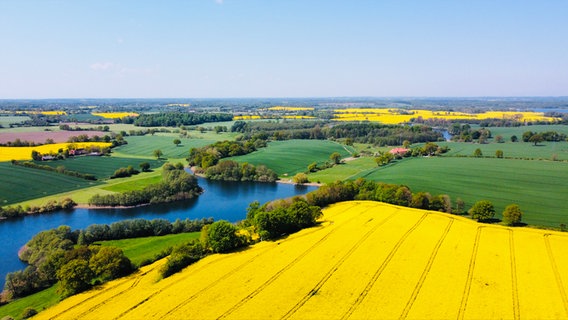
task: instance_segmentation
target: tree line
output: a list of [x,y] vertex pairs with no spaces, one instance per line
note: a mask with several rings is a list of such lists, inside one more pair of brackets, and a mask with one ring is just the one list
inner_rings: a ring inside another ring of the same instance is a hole
[[150,185],[141,190],[133,190],[120,193],[103,195],[97,194],[92,197],[88,200],[89,205],[98,206],[108,206],[112,207],[121,206],[133,206],[147,204],[161,203],[193,198],[197,196],[202,192],[202,188],[198,185],[197,180],[193,175],[187,173],[181,163],[175,165],[168,163],[163,165],[162,181],[156,184]]
[[72,208],[77,205],[71,198],[65,198],[60,201],[50,200],[42,206],[29,206],[29,205],[22,207],[21,205],[15,206],[0,207],[0,218],[11,218],[24,216],[30,214],[40,214],[47,213],[59,210],[67,210]]
[[270,182],[274,182],[278,179],[278,175],[272,170],[263,165],[254,166],[254,165],[247,163],[241,163],[231,160],[223,160],[212,166],[208,167],[205,171],[205,178],[213,180],[238,181],[249,181]]
[[41,165],[33,162],[27,161],[22,161],[12,160],[11,163],[12,165],[25,167],[30,168],[47,171],[54,172],[70,176],[75,177],[81,178],[87,180],[97,180],[96,176],[92,174],[84,173],[66,169],[64,166],[60,166],[54,167],[47,165]]
[[233,115],[229,113],[197,113],[175,112],[160,112],[162,113],[150,114],[142,114],[135,118],[133,122],[134,126],[151,127],[156,127],[160,126],[171,127],[178,127],[184,125],[196,125],[211,122],[232,121]]
[[199,148],[191,148],[187,160],[190,166],[197,166],[203,169],[206,169],[217,164],[221,158],[243,155],[256,151],[259,148],[267,146],[267,141],[256,136],[244,141],[239,140],[235,141],[228,141],[228,140],[216,142],[210,145]]
[[252,122],[236,121],[231,128],[231,132],[241,132],[245,133],[245,139],[255,134],[264,133],[270,140],[311,139],[331,139],[335,140],[342,139],[349,142],[348,145],[354,142],[363,143],[367,143],[380,146],[387,145],[401,145],[403,141],[407,140],[411,143],[430,142],[438,141],[443,139],[442,134],[425,125],[387,125],[367,122],[338,124],[324,121],[311,121],[293,122],[289,121],[275,122]]

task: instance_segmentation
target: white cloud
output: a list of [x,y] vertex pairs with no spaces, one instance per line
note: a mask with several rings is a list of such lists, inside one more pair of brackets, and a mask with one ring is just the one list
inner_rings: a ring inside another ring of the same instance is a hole
[[90,65],[90,69],[94,70],[95,71],[105,71],[110,69],[114,67],[114,64],[111,62],[97,62]]

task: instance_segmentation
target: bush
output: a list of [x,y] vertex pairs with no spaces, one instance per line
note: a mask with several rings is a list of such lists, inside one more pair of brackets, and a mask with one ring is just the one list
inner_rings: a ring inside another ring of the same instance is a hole
[[26,307],[22,313],[22,318],[25,319],[32,317],[38,313],[36,310],[30,307]]
[[207,230],[207,245],[213,252],[218,253],[222,253],[229,252],[237,248],[247,245],[247,241],[244,237],[237,234],[238,228],[234,225],[229,222],[224,220],[220,220],[211,224]]
[[522,218],[522,211],[521,211],[519,206],[515,204],[512,204],[507,206],[503,212],[503,220],[507,225],[512,226],[520,223]]
[[483,220],[487,220],[493,218],[495,214],[495,210],[493,205],[490,201],[486,200],[482,200],[477,202],[473,205],[473,207],[469,210],[469,214],[473,217],[472,218],[477,220],[479,221]]
[[180,271],[187,266],[201,259],[205,254],[203,247],[199,241],[193,241],[174,247],[165,265],[162,267],[161,272],[162,277],[168,277],[173,274]]

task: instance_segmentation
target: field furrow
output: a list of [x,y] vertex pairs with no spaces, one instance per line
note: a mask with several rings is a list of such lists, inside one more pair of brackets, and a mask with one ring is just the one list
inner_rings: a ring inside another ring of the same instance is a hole
[[[393,249],[388,257],[384,259],[384,263],[378,268],[377,272],[369,282],[368,288],[357,306],[357,301],[352,305],[356,307],[350,315],[352,319],[371,318],[398,318],[404,311],[409,302],[413,297],[413,293],[422,280],[422,275],[440,239],[445,235],[448,222],[448,218],[435,215],[427,215],[408,230]],[[397,293],[393,294],[389,288],[397,288]]]
[[[541,319],[563,319],[568,318],[568,314],[564,308],[561,294],[559,288],[555,285],[548,285],[556,283],[554,271],[550,262],[544,240],[544,236],[542,232],[521,231],[514,231],[515,251],[515,260],[517,267],[517,287],[519,303],[519,310],[520,318]],[[547,303],[535,303],[535,299],[541,299],[546,298]]]
[[514,302],[512,296],[513,285],[512,284],[512,275],[510,263],[511,257],[510,253],[509,234],[508,230],[504,228],[486,227],[481,229],[481,234],[472,280],[470,284],[470,290],[466,307],[464,314],[464,318],[471,319],[490,318],[497,319],[509,319],[514,318]]

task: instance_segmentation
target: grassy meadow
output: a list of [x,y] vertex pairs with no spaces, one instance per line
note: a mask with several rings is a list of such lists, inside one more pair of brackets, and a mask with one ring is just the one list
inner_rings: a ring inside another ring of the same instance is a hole
[[200,235],[200,232],[188,233],[172,234],[161,236],[134,238],[130,239],[114,240],[95,242],[96,245],[117,247],[123,250],[124,254],[130,259],[133,264],[140,265],[141,261],[152,259],[157,255],[166,250],[178,244],[184,243],[193,240],[199,239]]
[[568,160],[568,142],[542,142],[536,146],[532,143],[518,142],[514,143],[510,142],[502,143],[490,143],[486,144],[451,142],[439,142],[438,145],[443,146],[447,146],[451,149],[443,156],[473,156],[475,150],[479,148],[481,150],[484,157],[494,157],[497,150],[503,151],[503,157],[507,158],[526,159],[537,159],[550,160],[554,157],[558,160]]
[[70,297],[37,315],[34,319],[95,319],[101,316],[114,319],[178,319],[182,318],[217,319],[285,318],[304,319],[368,319],[378,317],[388,319],[559,319],[568,317],[565,293],[568,276],[559,270],[568,269],[568,237],[565,233],[482,224],[457,216],[366,201],[351,201],[336,204],[324,209],[321,225],[298,232],[278,241],[259,243],[236,253],[211,255],[168,278],[159,280],[159,271],[165,259],[144,267],[134,275],[113,281],[87,292]]
[[[125,138],[128,144],[112,149],[114,153],[119,156],[147,158],[153,158],[153,150],[162,150],[163,158],[175,158],[173,159],[187,158],[189,154],[189,150],[194,147],[202,147],[214,143],[216,140],[204,139],[197,139],[179,138],[178,136],[166,135],[157,135],[136,136],[130,136]],[[172,141],[177,138],[177,139],[181,140],[181,144],[177,146]]]
[[3,205],[8,205],[32,199],[58,194],[101,184],[101,182],[95,181],[90,181],[52,172],[18,166],[14,166],[9,162],[0,162],[0,203]]
[[351,177],[352,180],[360,176],[370,180],[407,185],[415,192],[426,191],[433,195],[440,194],[449,194],[454,201],[459,197],[465,201],[468,208],[477,201],[485,199],[494,203],[497,212],[496,217],[500,218],[505,206],[514,203],[518,204],[524,212],[523,222],[533,225],[539,225],[557,227],[562,223],[568,224],[568,214],[565,202],[567,189],[565,184],[568,179],[568,162],[475,158],[464,158],[433,157],[429,158],[410,158],[382,168],[376,168]]
[[160,161],[153,159],[146,159],[126,158],[113,156],[109,157],[104,156],[98,157],[82,157],[69,158],[65,160],[37,162],[36,163],[43,165],[48,165],[55,168],[63,165],[66,169],[83,173],[92,174],[99,179],[105,179],[110,177],[117,169],[130,166],[137,170],[140,170],[139,164],[145,162],[149,163],[152,170],[161,167],[164,163],[164,161]]
[[287,141],[278,141],[270,142],[266,148],[262,148],[250,154],[236,157],[228,158],[240,162],[247,162],[256,165],[262,164],[273,170],[280,176],[287,176],[291,177],[297,173],[306,171],[308,165],[314,162],[321,164],[330,161],[330,155],[335,152],[340,153],[342,157],[350,157],[352,150],[338,143],[326,140],[289,140]]

